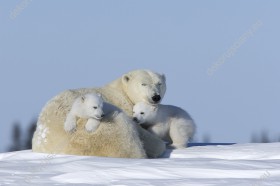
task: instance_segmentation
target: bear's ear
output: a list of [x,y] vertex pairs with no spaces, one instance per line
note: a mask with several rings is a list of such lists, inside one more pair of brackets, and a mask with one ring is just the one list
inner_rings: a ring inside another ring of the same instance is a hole
[[166,82],[166,78],[165,74],[161,74],[162,79],[165,83]]
[[131,76],[128,74],[126,74],[122,76],[122,83],[125,84],[131,80]]

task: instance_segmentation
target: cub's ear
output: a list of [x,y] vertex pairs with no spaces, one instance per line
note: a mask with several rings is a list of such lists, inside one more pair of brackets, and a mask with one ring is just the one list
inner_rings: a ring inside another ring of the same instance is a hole
[[104,101],[103,96],[102,98],[102,94],[98,93],[97,92],[97,96],[101,98],[102,101]]
[[166,82],[166,78],[165,74],[161,74],[162,79],[165,83]]
[[127,74],[126,74],[122,76],[122,83],[124,84],[128,83],[131,79],[131,75]]
[[84,97],[86,96],[81,96],[81,100],[83,104],[84,103],[86,98]]

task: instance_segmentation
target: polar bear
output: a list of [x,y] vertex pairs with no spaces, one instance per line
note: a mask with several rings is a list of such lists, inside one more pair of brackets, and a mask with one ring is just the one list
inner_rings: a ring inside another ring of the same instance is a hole
[[[165,75],[146,70],[137,70],[126,73],[119,78],[101,88],[85,88],[65,91],[52,98],[43,108],[38,118],[37,127],[32,140],[32,150],[35,152],[40,152],[60,154],[88,155],[93,156],[119,157],[126,158],[153,158],[161,156],[166,148],[164,142],[156,136],[143,129],[132,120],[132,109],[134,104],[141,101],[152,104],[159,104],[165,95],[166,87]],[[100,93],[105,103],[111,104],[107,112],[103,111],[105,115],[102,119],[98,128],[94,133],[90,133],[84,130],[87,120],[82,118],[78,118],[76,131],[73,133],[67,133],[64,129],[64,122],[70,110],[73,103],[77,97],[90,93]]]
[[92,94],[86,94],[79,97],[75,99],[75,100],[70,111],[67,116],[64,124],[64,128],[66,132],[70,132],[76,129],[76,119],[77,117],[87,119],[87,123],[86,123],[85,127],[88,132],[94,132],[98,127],[100,123],[100,121],[104,115],[103,110],[103,101],[100,94],[96,94],[90,93]]
[[172,144],[171,146],[175,148],[183,148],[187,146],[187,142],[193,137],[195,130],[195,124],[193,120],[187,112],[180,108],[175,106],[158,104],[159,105],[153,105],[142,102],[138,102],[133,108],[133,120],[139,124],[142,124],[144,128],[147,128],[147,130],[156,135],[162,139]]

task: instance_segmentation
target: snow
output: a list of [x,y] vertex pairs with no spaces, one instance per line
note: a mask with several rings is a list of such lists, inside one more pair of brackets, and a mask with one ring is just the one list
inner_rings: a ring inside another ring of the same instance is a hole
[[210,186],[214,185],[221,186],[273,186],[280,185],[280,143],[269,143],[267,144],[241,144],[229,145],[207,146],[195,146],[184,149],[166,151],[162,158],[156,159],[128,159],[66,155],[62,155],[35,153],[29,150],[25,151],[20,151],[0,154],[0,185],[93,185],[108,185],[117,186],[134,185],[138,186],[149,185],[149,186],[156,185],[165,186],[170,185],[183,186],[187,185],[196,186]]

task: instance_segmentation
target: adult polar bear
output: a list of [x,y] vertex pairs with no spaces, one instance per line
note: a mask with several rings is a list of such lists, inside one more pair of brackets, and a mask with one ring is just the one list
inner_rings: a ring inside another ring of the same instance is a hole
[[[152,104],[158,104],[164,96],[166,89],[165,76],[148,70],[136,70],[128,73],[116,80],[101,88],[89,88],[64,91],[49,101],[45,106],[39,116],[36,130],[33,137],[32,144],[32,151],[39,152],[59,154],[91,155],[96,156],[118,157],[127,158],[133,158],[158,157],[165,151],[165,143],[157,137],[144,130],[133,122],[127,115],[132,116],[133,105],[139,102],[146,102]],[[65,119],[73,103],[76,98],[87,93],[99,93],[103,96],[104,101],[114,105],[109,113],[105,113],[105,117],[101,121],[100,125],[94,133],[90,133],[84,130],[86,120],[81,118],[77,119],[77,130],[73,133],[69,133],[65,132],[63,127]],[[118,108],[122,109],[126,114],[120,112]]]

